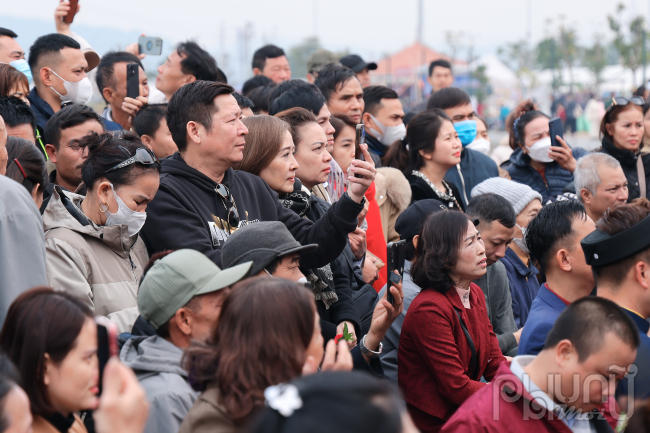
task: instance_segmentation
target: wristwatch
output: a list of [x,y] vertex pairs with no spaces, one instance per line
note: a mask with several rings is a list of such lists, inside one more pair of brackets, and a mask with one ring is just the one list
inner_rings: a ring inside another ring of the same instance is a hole
[[380,342],[379,346],[379,350],[376,352],[371,350],[366,347],[365,342],[365,341],[367,334],[366,334],[361,341],[360,348],[361,352],[369,358],[371,359],[375,359],[379,357],[382,352],[383,348],[383,344]]

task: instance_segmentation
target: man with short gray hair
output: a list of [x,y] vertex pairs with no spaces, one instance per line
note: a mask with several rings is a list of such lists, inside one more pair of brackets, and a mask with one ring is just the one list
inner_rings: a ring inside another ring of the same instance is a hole
[[574,173],[576,194],[584,206],[587,214],[596,222],[601,219],[608,209],[627,202],[628,196],[628,184],[624,173],[618,161],[611,156],[603,153],[591,153],[579,159]]

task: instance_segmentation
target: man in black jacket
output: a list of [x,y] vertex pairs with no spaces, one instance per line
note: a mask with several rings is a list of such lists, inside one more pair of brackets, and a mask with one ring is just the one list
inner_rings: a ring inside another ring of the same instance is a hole
[[350,176],[350,185],[346,194],[330,208],[325,216],[315,224],[279,204],[278,197],[261,178],[248,173],[235,171],[231,168],[243,158],[244,137],[248,131],[241,121],[241,110],[232,94],[234,90],[231,86],[218,82],[196,81],[180,88],[170,99],[167,114],[167,124],[180,151],[162,161],[161,184],[155,199],[148,206],[147,219],[142,234],[150,254],[169,249],[191,248],[202,252],[221,267],[221,246],[232,232],[245,225],[261,221],[281,221],[301,244],[319,244],[320,248],[301,257],[301,265],[310,268],[322,267],[339,257],[347,241],[347,234],[355,230],[357,223],[357,216],[363,208],[364,194],[374,179],[376,171],[365,146],[363,150],[367,161],[353,160],[351,171],[364,177]]

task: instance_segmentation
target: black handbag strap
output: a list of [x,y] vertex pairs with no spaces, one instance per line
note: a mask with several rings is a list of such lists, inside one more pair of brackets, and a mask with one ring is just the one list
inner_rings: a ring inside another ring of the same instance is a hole
[[479,380],[479,374],[478,370],[479,368],[476,349],[470,334],[467,327],[465,323],[461,317],[459,312],[455,307],[454,310],[458,318],[463,332],[467,340],[471,353],[470,366],[469,370],[471,373],[470,379],[475,380]]

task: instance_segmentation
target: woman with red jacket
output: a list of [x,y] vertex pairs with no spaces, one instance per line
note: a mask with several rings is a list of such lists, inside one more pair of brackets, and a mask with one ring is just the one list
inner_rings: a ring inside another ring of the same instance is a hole
[[505,360],[499,348],[498,342],[488,318],[484,294],[480,288],[472,282],[485,274],[487,264],[484,244],[473,222],[465,214],[455,211],[433,213],[427,220],[416,238],[416,258],[411,269],[411,276],[414,283],[422,289],[411,304],[403,324],[400,341],[398,364],[398,375],[399,385],[404,394],[408,410],[416,425],[423,432],[438,432],[445,422],[464,401],[487,383],[479,382],[482,376],[489,381],[493,379],[500,363]]

